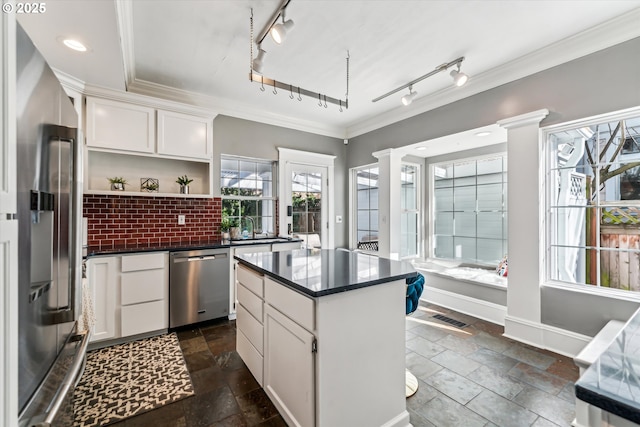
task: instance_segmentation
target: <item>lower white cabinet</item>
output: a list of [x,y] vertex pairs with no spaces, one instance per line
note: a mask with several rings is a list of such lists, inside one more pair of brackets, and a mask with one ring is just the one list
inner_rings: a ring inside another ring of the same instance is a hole
[[299,426],[313,426],[315,422],[315,386],[314,351],[313,347],[315,338],[313,334],[306,330],[289,318],[267,304],[265,308],[264,373],[263,387],[268,395],[290,425]]
[[161,330],[168,329],[168,253],[163,252],[141,253],[102,257],[92,257],[87,260],[87,277],[93,302],[96,321],[91,342],[115,339]]
[[116,338],[120,331],[116,332],[116,322],[118,314],[116,310],[119,281],[119,257],[113,256],[108,257],[98,257],[87,259],[87,278],[89,281],[89,288],[94,306],[95,323],[91,339],[91,342]]

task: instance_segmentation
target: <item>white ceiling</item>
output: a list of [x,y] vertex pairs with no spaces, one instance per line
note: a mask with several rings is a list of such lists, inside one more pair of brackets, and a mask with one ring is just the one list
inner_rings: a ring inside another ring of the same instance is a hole
[[[19,15],[20,22],[53,67],[90,85],[155,95],[211,108],[220,113],[340,137],[350,137],[507,82],[640,35],[640,0],[548,0],[469,1],[443,0],[418,1],[346,0],[340,1],[292,0],[285,14],[297,24],[280,47],[267,38],[262,46],[267,52],[264,76],[344,100],[346,88],[346,52],[350,52],[349,109],[340,113],[337,106],[319,107],[316,99],[291,100],[285,91],[260,90],[260,85],[249,81],[250,46],[249,19],[253,7],[256,36],[279,4],[281,0],[118,0],[49,0],[44,15]],[[440,73],[413,86],[419,96],[409,108],[400,106],[400,92],[374,104],[370,100],[408,82],[461,55],[466,57],[461,69],[472,77],[464,88],[453,88],[448,73]],[[68,50],[57,40],[71,35],[89,44],[91,51],[84,55]]]

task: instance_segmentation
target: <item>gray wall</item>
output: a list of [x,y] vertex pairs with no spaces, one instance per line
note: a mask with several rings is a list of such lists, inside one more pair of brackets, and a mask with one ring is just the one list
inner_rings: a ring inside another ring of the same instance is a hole
[[[545,108],[551,112],[542,123],[541,127],[638,106],[640,102],[640,37],[629,41],[498,87],[452,103],[385,127],[350,139],[348,147],[348,168],[376,162],[371,153],[386,148],[395,148],[495,123],[499,120]],[[543,287],[541,291],[541,323],[587,335],[593,335],[611,318],[624,320],[639,304],[605,296],[590,296],[580,291]],[[475,154],[461,153],[429,159],[428,163]],[[509,214],[518,214],[518,206],[509,206]],[[510,162],[509,168],[518,167]]]
[[496,123],[498,120],[545,108],[550,109],[550,114],[540,125],[545,126],[640,105],[640,37],[632,40],[481,93],[469,97],[348,140],[348,168],[367,164],[377,161],[370,153],[386,148],[394,148]]
[[[335,188],[331,191],[335,205],[335,215],[341,215],[346,219],[348,206],[347,200],[348,194],[348,183],[346,162],[347,156],[347,149],[343,140],[256,122],[220,115],[215,118],[213,127],[214,159],[219,159],[221,154],[234,155],[261,159],[278,160],[278,147],[331,155],[335,155]],[[335,247],[348,246],[347,231],[347,220],[340,224],[334,224],[335,236]],[[214,196],[220,197],[220,162],[214,162],[213,171],[214,183],[213,181]]]

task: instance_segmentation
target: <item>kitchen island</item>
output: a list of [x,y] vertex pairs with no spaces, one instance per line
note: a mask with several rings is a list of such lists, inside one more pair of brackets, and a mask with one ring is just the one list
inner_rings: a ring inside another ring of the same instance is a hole
[[309,249],[269,253],[248,253],[235,256],[239,262],[237,290],[237,352],[290,426],[340,427],[353,425],[400,427],[410,426],[405,397],[405,315],[406,279],[418,275],[410,264],[349,251]]

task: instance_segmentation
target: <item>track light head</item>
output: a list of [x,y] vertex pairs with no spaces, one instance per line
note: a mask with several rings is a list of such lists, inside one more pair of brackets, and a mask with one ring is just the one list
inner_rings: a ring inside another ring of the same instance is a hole
[[412,86],[410,86],[409,89],[410,92],[401,98],[401,101],[404,106],[406,106],[410,105],[417,94],[418,93],[412,90]]
[[272,38],[277,44],[281,44],[284,40],[288,32],[294,27],[294,23],[291,19],[284,21],[283,17],[283,23],[273,25],[270,31],[270,34]]
[[453,79],[455,85],[459,87],[464,85],[468,80],[469,76],[459,70],[459,66],[458,65],[458,70],[452,70],[450,74]]
[[264,66],[264,62],[266,51],[259,47],[258,50],[258,54],[254,60],[253,59],[252,66],[253,70],[261,74],[263,70]]

